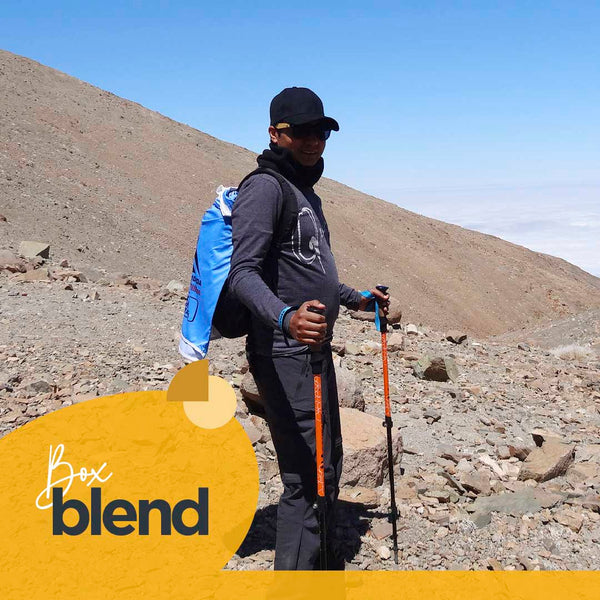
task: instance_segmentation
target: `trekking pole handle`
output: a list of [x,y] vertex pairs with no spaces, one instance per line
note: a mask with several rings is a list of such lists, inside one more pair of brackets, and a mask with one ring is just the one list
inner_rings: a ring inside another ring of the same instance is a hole
[[311,305],[307,307],[307,310],[310,312],[316,313],[322,315],[324,315],[326,310],[322,309],[315,307],[317,306]]
[[[382,309],[380,308],[379,303],[376,299],[378,313],[380,324],[380,331],[383,332],[387,331],[387,324],[388,326],[387,318]],[[388,294],[389,286],[383,285],[376,285],[376,289],[384,294]]]
[[[323,355],[321,351],[321,346],[319,345],[317,346],[311,346],[311,365],[313,374],[320,374],[322,370]],[[325,315],[325,310],[312,305],[307,307],[308,311],[316,314]]]

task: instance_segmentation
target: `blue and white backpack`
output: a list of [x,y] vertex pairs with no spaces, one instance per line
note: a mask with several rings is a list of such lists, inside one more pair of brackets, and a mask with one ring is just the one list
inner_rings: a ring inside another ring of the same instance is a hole
[[277,172],[269,169],[260,168],[247,175],[237,188],[220,186],[217,190],[217,196],[212,206],[205,212],[201,222],[193,264],[191,279],[182,324],[179,351],[186,361],[203,360],[207,354],[210,340],[220,337],[234,338],[246,335],[249,329],[250,312],[229,289],[227,281],[233,249],[232,240],[232,223],[231,214],[239,189],[247,178],[263,172],[277,178],[283,192],[283,204],[274,241],[274,245],[279,245],[290,236],[297,223],[298,211],[297,199],[288,181]]

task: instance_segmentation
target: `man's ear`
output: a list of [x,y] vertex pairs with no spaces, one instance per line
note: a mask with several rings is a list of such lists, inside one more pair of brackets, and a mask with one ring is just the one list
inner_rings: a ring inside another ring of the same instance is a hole
[[269,136],[272,143],[277,144],[278,140],[278,138],[277,131],[275,127],[271,125],[268,129]]

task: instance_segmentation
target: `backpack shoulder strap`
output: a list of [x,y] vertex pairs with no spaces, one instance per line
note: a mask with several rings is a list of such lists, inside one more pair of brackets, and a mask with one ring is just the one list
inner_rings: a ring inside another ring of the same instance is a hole
[[288,180],[276,171],[266,168],[257,168],[246,176],[239,184],[238,190],[246,180],[255,175],[264,173],[270,175],[276,179],[281,187],[283,200],[282,209],[280,214],[276,233],[274,237],[276,246],[281,246],[284,241],[290,237],[297,224],[298,212],[299,211],[297,198]]

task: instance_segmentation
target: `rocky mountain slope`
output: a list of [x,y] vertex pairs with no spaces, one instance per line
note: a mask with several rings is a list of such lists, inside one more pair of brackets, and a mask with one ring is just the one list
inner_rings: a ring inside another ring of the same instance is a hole
[[[76,257],[79,264],[125,274],[144,275],[164,280],[177,279],[187,283],[200,214],[211,204],[217,184],[236,184],[254,165],[254,153],[210,136],[26,58],[0,51],[0,215],[0,248],[17,250],[21,240],[49,241],[54,258]],[[600,280],[560,259],[536,253],[503,240],[423,217],[325,178],[318,186],[330,226],[341,279],[360,289],[381,281],[390,285],[394,295],[401,300],[406,319],[438,328],[459,327],[479,335],[498,334],[600,306]]]

